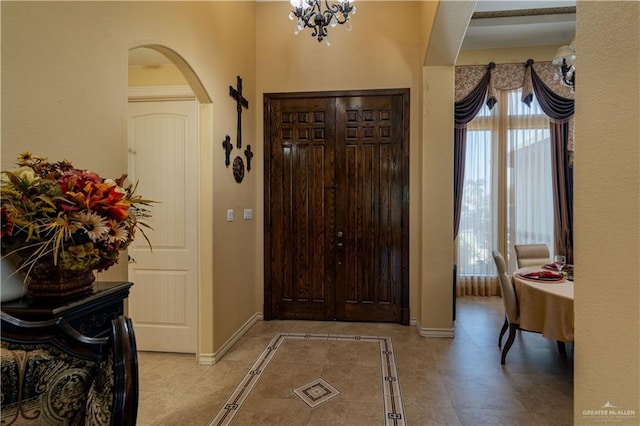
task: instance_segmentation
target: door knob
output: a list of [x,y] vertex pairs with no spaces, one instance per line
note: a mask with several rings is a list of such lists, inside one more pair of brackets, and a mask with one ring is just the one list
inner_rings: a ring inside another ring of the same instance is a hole
[[337,245],[338,248],[342,248],[343,247],[343,243],[342,242],[338,242]]
[[337,237],[340,238],[344,237],[343,236],[343,232],[342,231],[338,231],[337,233]]

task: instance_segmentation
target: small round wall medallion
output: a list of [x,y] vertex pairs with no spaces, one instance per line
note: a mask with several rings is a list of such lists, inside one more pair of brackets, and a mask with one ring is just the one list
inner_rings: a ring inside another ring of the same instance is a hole
[[239,156],[236,156],[233,161],[233,173],[235,180],[237,183],[241,183],[244,177],[245,169],[244,163],[243,159]]

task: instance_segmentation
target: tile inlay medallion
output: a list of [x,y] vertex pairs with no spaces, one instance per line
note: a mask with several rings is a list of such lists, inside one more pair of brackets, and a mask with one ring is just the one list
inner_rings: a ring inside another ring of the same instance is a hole
[[318,378],[313,381],[297,388],[291,391],[300,399],[311,408],[314,408],[324,403],[341,394],[341,392],[325,380],[322,378]]
[[[369,342],[378,343],[380,358],[380,378],[384,408],[382,413],[385,425],[394,426],[406,426],[404,410],[393,349],[390,337],[346,335],[292,333],[279,333],[271,341],[211,421],[208,426],[221,426],[231,424],[234,417],[239,412],[270,363],[279,348],[287,339],[294,340],[306,339],[332,341],[350,341],[356,344],[360,342]],[[312,409],[341,394],[339,390],[321,377],[311,382],[292,390],[292,392]]]

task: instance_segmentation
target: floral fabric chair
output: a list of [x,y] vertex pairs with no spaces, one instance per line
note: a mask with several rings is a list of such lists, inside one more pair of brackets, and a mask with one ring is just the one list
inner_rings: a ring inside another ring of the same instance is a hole
[[2,336],[0,348],[0,361],[2,394],[1,421],[3,425],[37,424],[42,425],[134,425],[136,421],[138,398],[138,383],[137,360],[133,331],[130,319],[121,316],[113,320],[111,337],[105,338],[88,338],[78,333],[61,319],[41,322],[26,322],[2,313]]

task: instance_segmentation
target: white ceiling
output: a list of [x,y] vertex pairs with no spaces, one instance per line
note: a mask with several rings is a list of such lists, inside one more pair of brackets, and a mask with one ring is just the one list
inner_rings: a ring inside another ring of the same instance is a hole
[[527,11],[526,16],[504,16],[475,18],[475,14],[470,23],[462,45],[462,50],[484,49],[544,45],[558,45],[568,44],[575,35],[575,13],[560,13],[546,14],[551,11],[558,12],[567,12],[561,8],[575,7],[577,1],[554,1],[532,0],[509,1],[479,0],[476,4],[475,12],[498,15],[521,14],[508,11]]
[[[561,14],[537,14],[525,16],[492,17],[488,18],[472,19],[467,30],[462,46],[462,50],[487,49],[496,48],[569,44],[575,33],[575,13],[565,13]],[[515,0],[477,0],[475,12],[489,13],[493,12],[516,11],[541,9],[575,7],[577,1]],[[129,52],[129,66],[151,66],[171,63],[165,56],[151,49],[139,48]]]
[[576,1],[558,1],[536,0],[478,0],[476,4],[475,11],[478,12],[512,10],[533,9],[546,8],[567,7],[576,6]]

